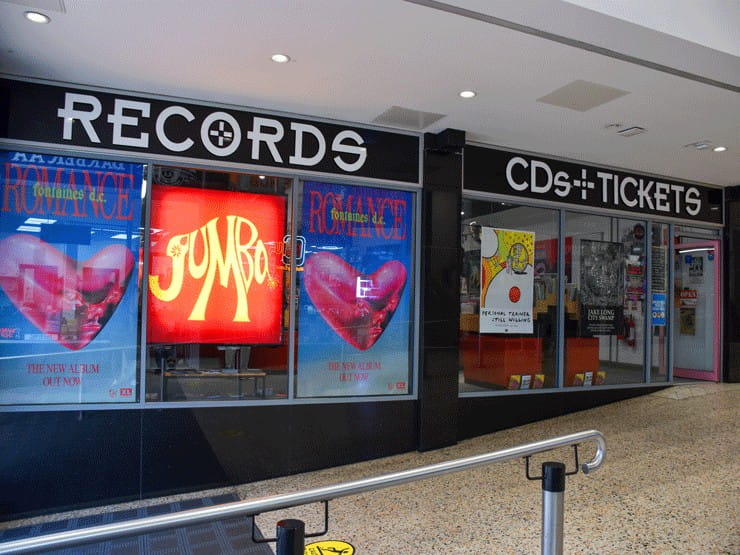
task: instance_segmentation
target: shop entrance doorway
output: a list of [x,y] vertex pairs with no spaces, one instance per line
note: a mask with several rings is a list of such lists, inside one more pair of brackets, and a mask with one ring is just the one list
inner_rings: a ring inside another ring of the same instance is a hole
[[705,241],[700,243],[679,244],[674,247],[675,290],[672,333],[673,343],[674,377],[720,382],[720,283],[721,263],[719,241]]

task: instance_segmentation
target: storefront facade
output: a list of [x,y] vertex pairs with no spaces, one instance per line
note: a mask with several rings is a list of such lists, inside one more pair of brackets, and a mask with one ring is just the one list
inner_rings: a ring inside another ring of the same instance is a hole
[[[410,451],[438,448],[464,438],[649,392],[672,382],[678,352],[690,377],[721,378],[721,299],[723,200],[719,189],[468,144],[459,130],[424,136],[301,117],[67,85],[0,79],[0,151],[2,192],[0,210],[0,421],[4,478],[0,509],[5,518],[247,482]],[[712,353],[710,369],[686,358],[691,352]]]

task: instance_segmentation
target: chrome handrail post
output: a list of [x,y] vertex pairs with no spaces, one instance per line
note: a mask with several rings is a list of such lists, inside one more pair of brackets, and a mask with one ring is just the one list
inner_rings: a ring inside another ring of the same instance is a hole
[[542,555],[562,555],[563,549],[564,494],[565,486],[565,464],[557,462],[545,462],[542,466],[542,517],[541,550]]

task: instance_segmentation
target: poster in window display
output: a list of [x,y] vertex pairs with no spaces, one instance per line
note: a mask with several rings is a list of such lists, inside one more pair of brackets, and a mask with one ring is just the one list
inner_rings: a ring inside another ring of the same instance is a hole
[[139,263],[143,166],[139,164],[17,152],[0,152],[0,404],[40,404],[133,402],[137,399],[138,323],[139,285],[136,274]]
[[480,323],[479,328],[481,333],[533,334],[534,256],[535,234],[531,232],[483,227],[481,231],[481,288]]
[[147,340],[151,343],[202,343],[226,345],[279,344],[282,340],[283,271],[279,266],[285,228],[286,200],[283,195],[271,195],[155,184],[152,189]]
[[309,182],[303,186],[302,222],[301,234],[305,239],[305,262],[300,272],[297,368],[297,397],[336,396],[396,395],[409,393],[412,328],[413,193],[379,188]]
[[688,272],[688,283],[695,285],[701,285],[704,281],[704,256],[696,256],[688,255],[686,261]]
[[696,335],[696,310],[699,297],[697,289],[689,288],[684,288],[679,291],[679,331],[681,335]]
[[625,297],[624,258],[624,248],[622,243],[580,239],[580,296],[581,308],[580,319],[582,336],[613,335],[621,333],[623,322],[623,305]]

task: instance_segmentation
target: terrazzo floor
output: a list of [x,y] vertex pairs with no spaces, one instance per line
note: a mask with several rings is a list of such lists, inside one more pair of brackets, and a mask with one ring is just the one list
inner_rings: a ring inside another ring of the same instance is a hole
[[[570,554],[740,554],[740,466],[739,402],[740,384],[689,384],[675,386],[652,394],[463,441],[454,446],[426,453],[413,453],[230,488],[197,493],[198,497],[232,491],[246,499],[334,484],[512,447],[521,444],[589,429],[603,431],[608,445],[605,465],[590,475],[579,474],[566,478],[563,552]],[[329,534],[320,538],[349,541],[360,555],[433,554],[531,554],[540,553],[541,505],[541,483],[526,480],[523,461],[512,461],[331,501]],[[320,530],[324,522],[321,504],[259,515],[256,522],[264,533],[270,536],[276,522],[284,517],[304,519],[307,531]],[[572,449],[568,448],[532,457],[533,469],[538,471],[541,461],[560,460],[572,468]],[[66,515],[53,515],[0,524],[4,528],[62,518]],[[580,451],[581,461],[590,460],[594,448],[585,444]],[[109,509],[113,510],[135,504],[121,504]],[[163,503],[161,498],[146,503]]]

